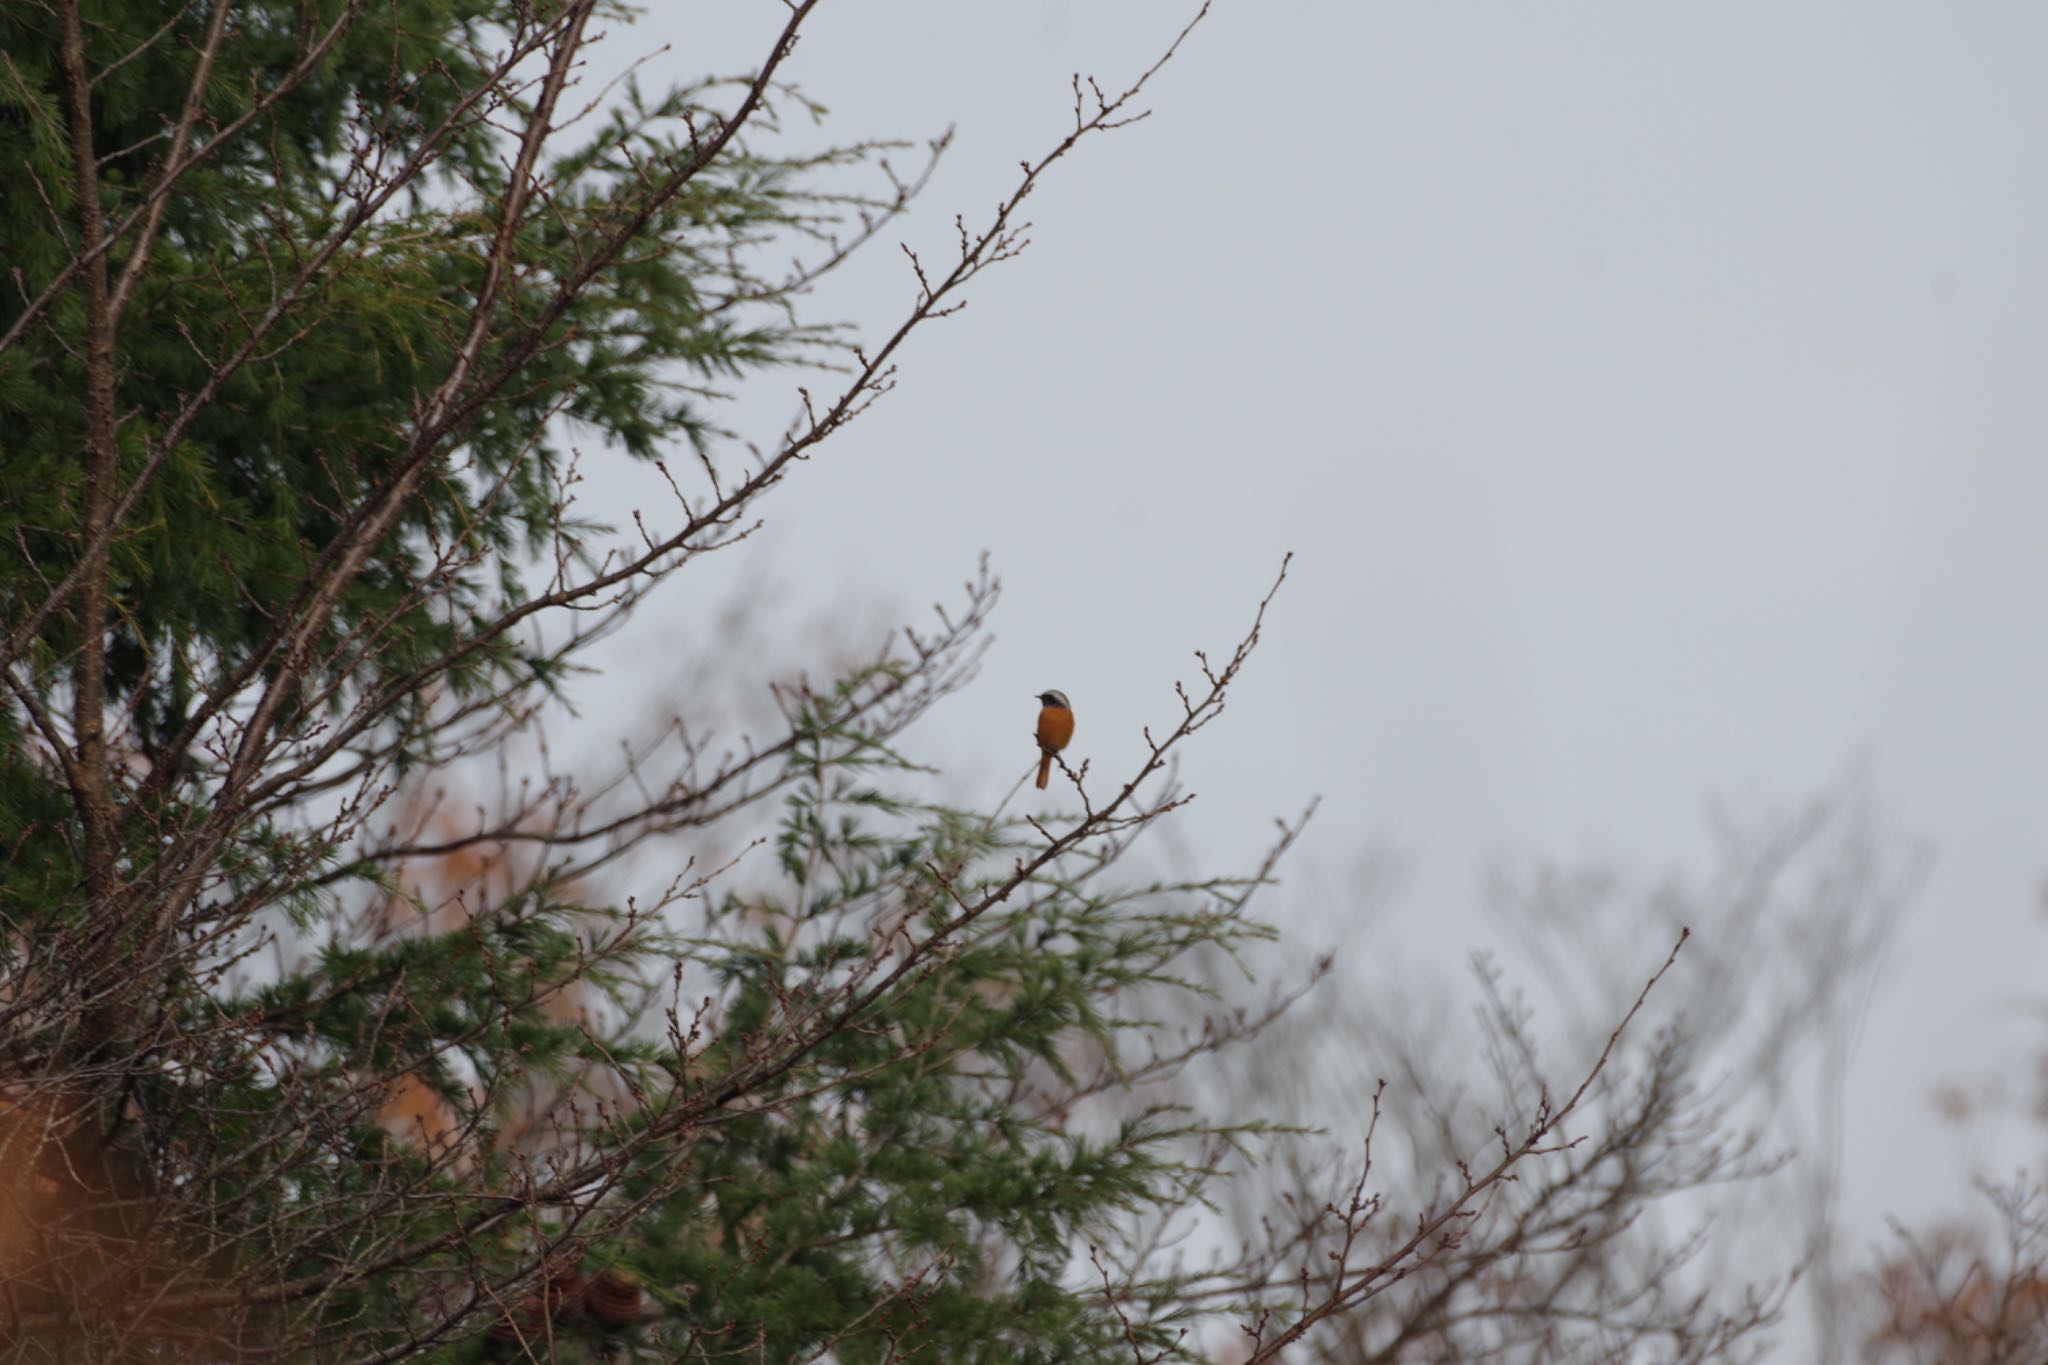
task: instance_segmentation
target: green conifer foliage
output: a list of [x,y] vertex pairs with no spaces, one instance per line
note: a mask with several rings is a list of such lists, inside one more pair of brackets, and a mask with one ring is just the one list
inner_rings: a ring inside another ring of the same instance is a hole
[[[1133,839],[1174,801],[1160,786],[1171,750],[1216,713],[1252,641],[1173,709],[1143,771],[1062,815],[945,808],[898,742],[920,714],[971,677],[997,589],[985,572],[933,629],[779,691],[769,725],[748,739],[717,714],[680,716],[608,773],[570,772],[538,742],[574,692],[582,652],[696,556],[742,537],[763,494],[891,384],[897,346],[1021,243],[1015,209],[1053,159],[1126,115],[1125,97],[1078,102],[1075,127],[950,261],[917,267],[905,318],[864,350],[800,308],[805,290],[910,200],[876,142],[794,153],[776,118],[807,106],[788,80],[801,3],[751,78],[655,88],[649,71],[597,104],[576,82],[609,6],[445,0],[42,0],[0,8],[0,262],[0,668],[0,1148],[0,1336],[26,1359],[563,1358],[1077,1361],[1191,1354],[1176,1275],[1144,1266],[1143,1232],[1191,1203],[1252,1124],[1215,1125],[1146,1088],[1237,1033],[1161,1038],[1160,1001],[1199,990],[1192,960],[1265,934],[1244,910],[1257,881],[1155,884],[1119,870]],[[783,441],[751,454],[718,433],[718,394],[767,370],[824,359],[836,365]],[[661,465],[673,498],[629,528],[586,523],[573,505],[578,454]],[[441,800],[495,758],[508,776],[495,799]],[[650,898],[606,889],[623,868],[664,888]]]

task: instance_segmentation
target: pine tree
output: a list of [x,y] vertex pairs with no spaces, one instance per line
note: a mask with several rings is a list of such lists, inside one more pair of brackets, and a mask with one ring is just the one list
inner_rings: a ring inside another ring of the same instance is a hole
[[[932,805],[894,740],[937,700],[971,677],[997,584],[984,572],[930,631],[915,631],[828,682],[779,691],[774,732],[729,749],[708,737],[718,717],[680,717],[620,771],[578,784],[539,751],[517,749],[573,691],[580,659],[660,584],[743,533],[763,494],[892,383],[894,357],[980,271],[1021,246],[1015,209],[1039,177],[1080,140],[1130,117],[1127,93],[1077,99],[1074,129],[942,268],[914,260],[917,288],[904,318],[870,350],[804,314],[810,283],[876,235],[922,184],[869,142],[792,156],[777,139],[793,43],[816,0],[794,6],[756,74],[611,98],[573,89],[600,16],[592,0],[10,5],[0,14],[0,914],[5,916],[1,1255],[9,1284],[5,1336],[29,1358],[397,1358],[632,1349],[657,1358],[1126,1360],[1185,1340],[1172,1283],[1110,1295],[1078,1274],[1082,1250],[1131,1236],[1132,1215],[1197,1198],[1220,1153],[1257,1125],[1220,1126],[1173,1106],[1088,1106],[1125,1093],[1133,1039],[1161,993],[1193,988],[1187,962],[1264,934],[1244,910],[1257,880],[1133,885],[1118,870],[1132,839],[1175,800],[1160,782],[1175,746],[1218,711],[1257,631],[1183,703],[1142,771],[1080,813],[1029,819]],[[773,367],[827,361],[840,368],[781,442],[749,457],[719,434],[720,389]],[[572,507],[578,441],[660,467],[674,494],[663,525],[587,525]],[[481,756],[534,752],[493,809],[455,817],[431,793]],[[718,830],[761,828],[775,855],[773,875],[691,861]],[[595,874],[629,860],[670,869],[654,903],[594,895]],[[809,265],[766,273],[758,263],[807,247]]]

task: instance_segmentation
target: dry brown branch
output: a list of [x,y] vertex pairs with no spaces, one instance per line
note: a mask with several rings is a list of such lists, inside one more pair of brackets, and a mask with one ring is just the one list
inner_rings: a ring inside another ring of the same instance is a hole
[[1478,1176],[1461,1170],[1460,1187],[1448,1201],[1418,1216],[1414,1231],[1375,1262],[1353,1270],[1352,1262],[1370,1225],[1382,1209],[1382,1196],[1365,1192],[1372,1175],[1371,1143],[1380,1110],[1377,1093],[1365,1141],[1365,1153],[1346,1206],[1327,1205],[1322,1214],[1337,1228],[1337,1249],[1326,1254],[1333,1263],[1320,1298],[1310,1298],[1310,1285],[1326,1280],[1323,1271],[1312,1275],[1304,1264],[1300,1284],[1303,1301],[1287,1321],[1274,1323],[1269,1312],[1244,1325],[1250,1351],[1245,1365],[1271,1361],[1324,1319],[1356,1308],[1443,1254],[1455,1252],[1462,1243],[1459,1227],[1474,1218],[1474,1210],[1505,1182],[1517,1178],[1517,1169],[1532,1158],[1570,1152],[1581,1140],[1565,1138],[1564,1127],[1606,1069],[1620,1041],[1691,935],[1683,929],[1663,963],[1654,971],[1564,1104],[1555,1107],[1541,1098],[1524,1132],[1512,1139],[1504,1128],[1495,1132],[1501,1155]]

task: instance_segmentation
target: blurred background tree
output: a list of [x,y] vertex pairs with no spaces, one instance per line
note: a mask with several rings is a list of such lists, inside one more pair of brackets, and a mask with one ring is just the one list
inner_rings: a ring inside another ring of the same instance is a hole
[[[2048,1358],[2048,1187],[2038,1155],[2034,1165],[2015,1170],[1973,1170],[1974,1201],[1911,1222],[1893,1217],[1855,1305],[1863,1359],[1878,1365],[2010,1365]],[[2030,1068],[1986,1069],[1982,1059],[1967,1059],[1937,1089],[1931,1100],[1960,1137],[1988,1121],[2018,1122],[2036,1148],[2048,1125],[2048,1051],[2035,1051]],[[2038,909],[2048,916],[2048,887],[2042,888]],[[2043,1008],[2037,999],[2028,1006],[2037,1017]]]
[[[1559,1070],[1552,1058],[1597,1052],[1637,989],[1615,947],[1691,931],[1679,969],[1657,989],[1661,1027],[1617,1050],[1566,1131],[1571,1150],[1524,1170],[1464,1220],[1456,1250],[1403,1277],[1302,1347],[1301,1358],[1325,1361],[1697,1361],[1848,1358],[1868,1328],[1865,1247],[1838,1245],[1842,1078],[1896,921],[1924,874],[1925,853],[1883,826],[1856,778],[1797,807],[1717,813],[1712,863],[1690,875],[1628,876],[1604,859],[1503,863],[1489,880],[1498,951],[1473,956],[1473,988],[1418,976],[1397,957],[1351,965],[1352,991],[1322,991],[1273,1027],[1260,1052],[1218,1059],[1234,1092],[1257,1096],[1253,1111],[1315,1115],[1325,1133],[1287,1136],[1271,1159],[1223,1191],[1229,1222],[1246,1245],[1272,1244],[1261,1226],[1286,1207],[1305,1242],[1328,1237],[1316,1214],[1357,1175],[1349,1135],[1370,1127],[1379,1185],[1410,1217],[1386,1219],[1379,1242],[1397,1241],[1475,1152],[1474,1136],[1542,1103]],[[1397,884],[1385,865],[1362,870],[1361,884]]]
[[[148,4],[37,0],[0,10],[0,253],[10,272],[0,316],[0,1250],[0,1334],[22,1359],[561,1357],[1004,1360],[1718,1358],[1760,1347],[1795,1267],[1824,1262],[1809,1238],[1752,1275],[1690,1278],[1710,1243],[1651,1227],[1693,1195],[1778,1168],[1743,1109],[1845,1033],[1895,880],[1851,877],[1808,918],[1759,912],[1833,817],[1739,848],[1725,894],[1602,926],[1615,901],[1583,881],[1520,888],[1526,927],[1571,1013],[1547,1043],[1497,972],[1481,973],[1483,1044],[1451,1057],[1415,1013],[1325,996],[1297,1033],[1271,1042],[1326,964],[1247,1004],[1238,968],[1270,930],[1248,912],[1300,825],[1283,823],[1258,867],[1160,878],[1142,840],[1177,806],[1176,752],[1222,710],[1265,616],[1169,695],[1136,770],[1112,781],[1067,769],[1057,811],[950,808],[898,739],[973,673],[999,587],[984,567],[931,623],[776,677],[739,645],[692,652],[684,704],[616,754],[559,756],[547,743],[589,655],[685,566],[747,537],[765,495],[893,385],[901,346],[1023,246],[1022,201],[1077,143],[1131,120],[1156,64],[1124,88],[1075,81],[1072,124],[943,262],[909,257],[906,306],[867,341],[805,311],[808,292],[908,207],[945,142],[795,149],[781,121],[816,116],[789,73],[813,0],[800,0],[746,78],[587,84],[611,5],[430,0]],[[1822,934],[1795,959],[1842,969],[1744,1037],[1764,925]],[[613,527],[577,507],[583,447],[658,470],[668,496]],[[761,442],[722,430],[721,405],[750,375],[803,365],[797,420]],[[1711,932],[1678,1015],[1633,1028],[1691,924]],[[656,871],[658,895],[618,891],[623,866]],[[1627,962],[1620,977],[1573,983],[1590,962]],[[729,704],[771,701],[750,729]]]

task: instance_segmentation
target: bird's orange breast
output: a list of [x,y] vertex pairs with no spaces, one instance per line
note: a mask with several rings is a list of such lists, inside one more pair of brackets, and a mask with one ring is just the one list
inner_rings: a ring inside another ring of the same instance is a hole
[[1049,753],[1058,752],[1064,748],[1071,739],[1074,729],[1074,717],[1071,709],[1047,706],[1042,708],[1038,719],[1036,735],[1037,742],[1041,749]]

